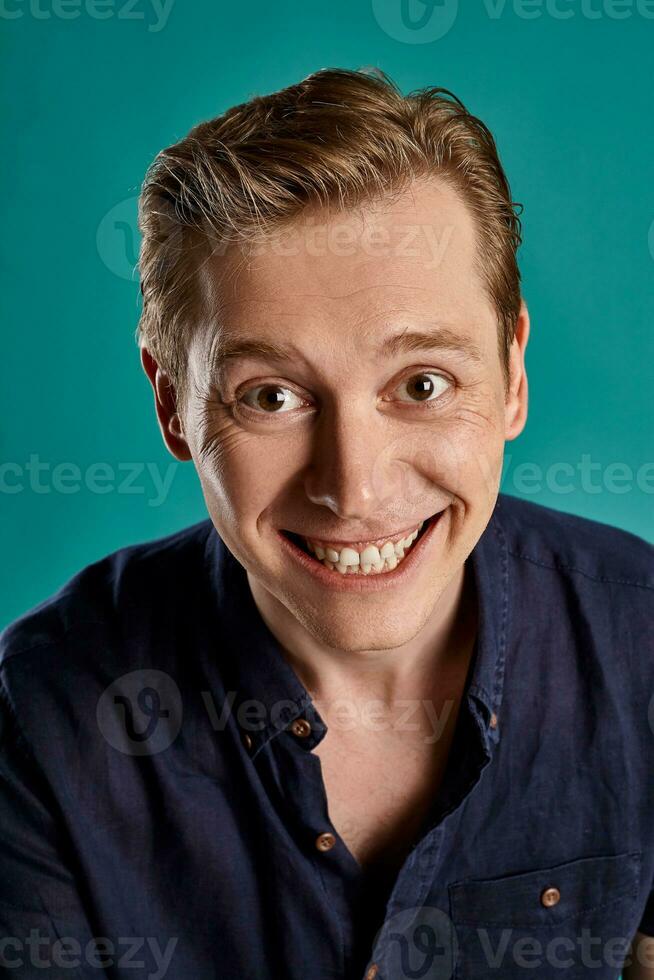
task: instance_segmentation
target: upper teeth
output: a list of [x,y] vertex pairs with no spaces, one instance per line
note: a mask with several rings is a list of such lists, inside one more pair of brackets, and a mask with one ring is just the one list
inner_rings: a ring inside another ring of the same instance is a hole
[[404,551],[415,541],[424,521],[410,534],[397,540],[389,539],[380,546],[369,545],[359,551],[348,545],[339,550],[329,546],[324,546],[309,539],[305,539],[309,549],[314,552],[317,558],[340,566],[362,566],[363,570],[374,568],[381,569],[386,561],[393,564],[404,556]]

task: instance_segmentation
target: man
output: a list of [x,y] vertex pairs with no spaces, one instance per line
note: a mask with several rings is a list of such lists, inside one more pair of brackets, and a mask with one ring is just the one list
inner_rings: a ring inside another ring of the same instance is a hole
[[125,548],[89,567],[3,634],[0,895],[6,975],[106,976],[172,976],[175,980],[337,978],[616,976],[654,978],[653,555],[652,546],[626,532],[499,494],[504,443],[520,435],[527,416],[526,349],[530,325],[515,258],[521,231],[491,134],[452,95],[438,88],[403,97],[386,76],[331,69],[202,124],[154,160],[141,194],[141,352],[165,443],[177,459],[194,461],[211,518],[159,541]]

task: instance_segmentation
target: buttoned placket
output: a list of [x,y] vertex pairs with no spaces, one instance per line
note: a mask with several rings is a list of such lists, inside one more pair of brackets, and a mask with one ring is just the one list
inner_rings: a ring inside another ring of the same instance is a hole
[[[393,980],[398,974],[398,934],[411,928],[408,913],[413,912],[418,916],[422,914],[429,890],[437,878],[440,853],[449,819],[455,816],[480,780],[484,771],[492,762],[494,747],[499,739],[497,713],[480,711],[476,700],[470,693],[465,700],[476,737],[465,760],[471,765],[465,774],[453,787],[445,780],[441,789],[452,791],[447,795],[439,794],[439,799],[444,799],[444,805],[436,809],[433,819],[401,868],[387,906],[385,920],[377,934],[364,978],[372,968],[375,980]],[[446,776],[454,770],[448,767]],[[448,974],[445,964],[443,976]]]
[[[293,823],[294,835],[313,864],[324,886],[329,908],[337,916],[342,944],[340,969],[349,977],[355,948],[353,911],[361,891],[362,869],[329,819],[327,798],[319,759],[312,751],[324,738],[328,729],[306,693],[292,705],[278,712],[276,724],[268,724],[249,736],[250,746],[248,754],[264,778],[266,768],[286,802],[289,822]],[[471,692],[471,685],[465,700],[471,729],[477,735],[470,767],[451,796],[438,796],[446,802],[403,863],[389,897],[384,921],[380,923],[363,976],[370,974],[377,980],[391,980],[398,968],[393,958],[397,938],[392,929],[393,919],[409,910],[421,910],[437,874],[439,855],[447,819],[460,808],[492,760],[492,751],[499,738],[498,714],[492,708],[500,702]]]
[[328,907],[337,920],[341,943],[339,970],[344,976],[349,974],[355,939],[353,913],[361,890],[362,869],[330,820],[327,797],[319,758],[312,751],[326,735],[327,727],[307,695],[298,700],[294,708],[279,717],[280,724],[263,728],[251,736],[252,742],[248,754],[264,782],[272,779],[277,793],[284,798],[287,816],[287,826],[292,829],[294,838],[312,864],[325,892]]

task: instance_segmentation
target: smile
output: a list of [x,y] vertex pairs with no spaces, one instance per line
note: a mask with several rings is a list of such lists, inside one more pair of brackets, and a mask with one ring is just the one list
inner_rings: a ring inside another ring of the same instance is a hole
[[411,533],[390,537],[379,544],[347,545],[341,548],[317,539],[303,539],[308,550],[327,567],[342,574],[377,574],[395,569],[413,545],[425,523],[423,520]]
[[429,538],[438,526],[445,511],[441,511],[414,526],[412,530],[397,533],[373,542],[337,542],[302,536],[287,530],[279,530],[280,537],[292,555],[303,567],[328,585],[337,589],[390,586],[406,576],[411,566],[416,564]]

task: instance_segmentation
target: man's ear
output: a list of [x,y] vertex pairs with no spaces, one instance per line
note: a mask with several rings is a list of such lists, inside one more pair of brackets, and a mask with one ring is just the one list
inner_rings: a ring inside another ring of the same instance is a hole
[[181,461],[186,461],[192,458],[189,448],[183,433],[180,416],[177,411],[177,402],[176,391],[168,375],[158,365],[148,350],[142,346],[141,351],[141,362],[144,370],[153,388],[157,417],[164,441],[168,449],[175,458]]
[[525,363],[525,353],[529,335],[530,324],[528,311],[523,298],[517,320],[515,334],[510,350],[509,363],[509,384],[505,399],[505,440],[515,439],[523,430],[526,423],[528,410],[528,382]]

